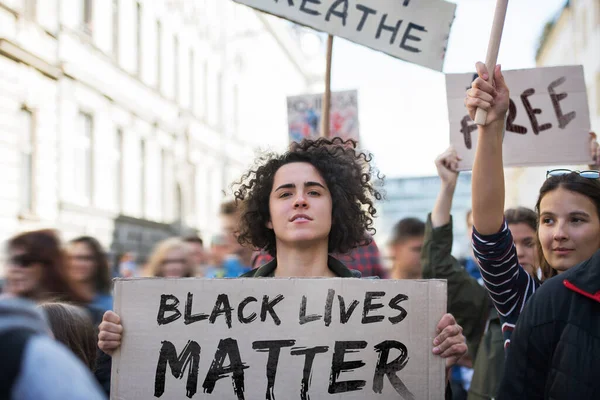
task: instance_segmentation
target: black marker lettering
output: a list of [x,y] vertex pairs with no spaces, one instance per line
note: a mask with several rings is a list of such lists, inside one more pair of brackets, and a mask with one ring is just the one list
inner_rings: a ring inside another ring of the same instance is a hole
[[388,14],[384,14],[381,19],[376,35],[376,39],[379,39],[383,30],[387,31],[392,32],[391,38],[390,40],[390,44],[393,44],[395,41],[399,30],[403,21],[402,20],[398,20],[395,26],[391,26],[385,25],[385,24]]
[[526,110],[526,112],[531,122],[533,131],[536,136],[541,132],[552,128],[552,124],[548,123],[540,126],[537,119],[536,114],[540,114],[542,113],[541,109],[537,108],[533,108],[528,98],[535,93],[535,89],[528,89],[520,96]]
[[324,318],[325,326],[329,326],[331,323],[332,317],[333,299],[334,301],[335,292],[333,289],[329,289],[328,294],[326,300]]
[[321,14],[319,11],[307,8],[306,5],[307,3],[318,4],[316,5],[321,4],[321,0],[302,0],[302,2],[300,6],[300,11],[304,12],[308,14],[317,16]]
[[347,311],[346,312],[345,306],[345,302],[344,298],[340,295],[338,295],[339,304],[340,308],[340,320],[342,324],[343,324],[347,323],[356,307],[360,304],[357,300],[353,300],[349,307]]
[[[387,340],[380,343],[374,347],[379,354],[378,360],[373,380],[373,391],[376,393],[382,393],[383,387],[383,378],[385,374],[394,388],[405,400],[414,400],[415,398],[402,381],[397,375],[397,372],[401,371],[406,365],[408,361],[408,351],[405,345],[397,341],[391,341]],[[401,354],[395,359],[388,364],[389,350],[393,348],[399,350]]]
[[257,319],[257,314],[255,313],[254,312],[247,317],[243,317],[243,311],[246,305],[250,303],[251,302],[257,302],[256,298],[250,296],[250,297],[245,298],[239,305],[238,310],[238,318],[241,323],[248,324],[252,322]]
[[155,377],[155,386],[154,397],[161,397],[165,389],[166,368],[168,363],[171,368],[171,372],[174,377],[178,379],[182,378],[186,368],[189,366],[188,377],[186,385],[186,395],[189,399],[196,393],[197,389],[198,372],[201,348],[196,341],[189,341],[184,348],[178,357],[175,346],[170,341],[163,341],[158,360]]
[[463,134],[464,140],[465,145],[467,149],[472,149],[472,140],[471,133],[477,130],[477,126],[467,114],[461,121],[461,128],[460,132]]
[[193,315],[192,312],[193,298],[193,294],[190,292],[188,292],[187,297],[184,315],[184,325],[188,325],[192,323],[208,319],[208,315],[201,313]]
[[427,32],[427,30],[422,26],[410,22],[403,36],[400,46],[403,49],[411,52],[418,53],[422,51],[417,48],[409,46],[405,43],[409,40],[416,42],[420,42],[422,38],[415,36],[411,36],[411,30],[415,29],[423,32]]
[[[342,19],[342,25],[346,27],[346,22],[348,14],[348,6],[349,8],[348,0],[336,0],[331,6],[327,12],[325,20],[330,21],[331,14]],[[343,5],[342,11],[338,11],[337,8],[341,5]]]
[[576,116],[576,111],[569,112],[568,114],[563,114],[560,104],[560,100],[561,101],[568,97],[567,93],[556,94],[555,89],[558,86],[562,84],[566,81],[566,77],[562,77],[557,80],[553,81],[548,87],[554,110],[558,120],[560,129],[564,129]]
[[400,314],[394,317],[389,317],[389,321],[393,324],[396,324],[404,320],[407,315],[407,311],[398,303],[408,300],[408,296],[403,294],[399,294],[391,299],[389,303],[389,307],[395,310],[400,311]]
[[506,126],[506,131],[513,132],[519,134],[527,134],[527,128],[519,125],[514,124],[514,120],[516,119],[517,111],[516,105],[512,99],[509,99],[509,108]]
[[357,27],[357,31],[361,32],[363,28],[365,23],[368,18],[369,14],[374,14],[372,15],[378,14],[376,10],[365,6],[360,4],[356,4],[356,9],[363,12],[363,14],[359,23]]
[[[237,341],[231,338],[219,340],[220,341],[213,360],[210,367],[203,384],[204,393],[211,394],[215,388],[216,382],[232,373],[233,388],[238,400],[244,400],[244,369],[250,368],[242,362]],[[223,365],[227,356],[230,361],[230,365],[225,367]]]
[[325,353],[329,350],[329,346],[319,346],[311,348],[292,348],[291,355],[305,355],[305,361],[303,371],[303,376],[301,384],[301,400],[310,400],[308,393],[310,387],[310,383],[312,379],[312,368],[314,360],[316,354]]
[[275,340],[271,341],[259,341],[253,342],[252,347],[255,350],[259,352],[269,352],[266,370],[267,381],[266,400],[275,400],[274,388],[278,363],[282,346],[283,347],[290,347],[295,344],[295,340]]
[[384,318],[384,315],[368,316],[368,314],[370,311],[378,309],[384,307],[381,303],[372,304],[373,300],[385,296],[385,292],[365,292],[365,300],[363,306],[363,311],[362,324],[366,324],[378,322],[382,321]]
[[299,316],[299,321],[300,325],[304,325],[304,324],[318,320],[322,319],[322,315],[313,314],[306,316],[307,301],[307,297],[306,296],[302,296],[301,307],[300,305]]
[[360,390],[366,385],[366,381],[362,380],[357,380],[338,382],[339,377],[342,372],[354,370],[362,367],[366,364],[361,361],[344,361],[345,353],[357,353],[356,349],[365,349],[368,343],[364,341],[336,341],[331,370],[328,393],[332,394],[337,393],[342,393]]
[[225,314],[226,322],[228,327],[231,328],[232,326],[232,312],[233,308],[230,305],[229,299],[227,294],[219,294],[209,320],[213,325],[217,317],[222,314]]
[[281,321],[274,310],[274,306],[280,302],[284,299],[284,295],[278,294],[273,300],[269,302],[269,296],[266,294],[263,298],[261,310],[261,321],[265,323],[267,312],[271,315],[275,325],[280,325]]
[[[167,324],[173,322],[181,317],[181,313],[177,308],[179,301],[177,297],[173,295],[168,295],[162,294],[159,308],[157,318],[158,325],[162,325]],[[165,312],[172,312],[174,313],[165,318]],[[171,301],[171,303],[167,302]]]

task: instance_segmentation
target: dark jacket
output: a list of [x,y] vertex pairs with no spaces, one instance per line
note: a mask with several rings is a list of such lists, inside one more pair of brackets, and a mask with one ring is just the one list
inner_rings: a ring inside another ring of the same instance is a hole
[[554,400],[569,399],[585,400],[600,399],[600,250],[592,258],[545,282],[528,302],[513,333],[506,362],[505,376],[501,384],[498,399],[521,400],[550,399]]
[[490,399],[495,397],[501,379],[504,366],[504,349],[500,322],[497,313],[493,308],[486,290],[466,270],[457,259],[451,255],[453,240],[453,231],[452,220],[444,226],[433,228],[430,214],[426,224],[424,241],[421,257],[424,279],[446,279],[448,287],[448,312],[453,314],[458,324],[463,327],[463,333],[466,338],[469,352],[474,364],[474,373],[469,393],[469,399]]

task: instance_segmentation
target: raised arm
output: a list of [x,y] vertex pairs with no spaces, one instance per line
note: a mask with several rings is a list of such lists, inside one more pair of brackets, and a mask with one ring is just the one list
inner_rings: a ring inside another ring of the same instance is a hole
[[450,223],[451,217],[450,213],[454,194],[458,178],[458,163],[461,159],[457,154],[454,148],[450,147],[436,159],[435,163],[438,174],[440,178],[440,191],[437,197],[436,202],[432,211],[431,218],[433,229]]
[[487,110],[487,125],[478,127],[478,139],[472,174],[472,198],[473,220],[476,230],[483,235],[489,235],[499,232],[502,226],[504,215],[505,188],[502,157],[502,146],[504,130],[505,118],[509,105],[509,90],[505,82],[499,66],[496,65],[494,79],[495,85],[493,86],[486,82],[488,75],[487,69],[483,63],[477,63],[477,71],[479,76],[472,84],[472,88],[468,90],[465,102],[471,118],[474,118],[477,107]]

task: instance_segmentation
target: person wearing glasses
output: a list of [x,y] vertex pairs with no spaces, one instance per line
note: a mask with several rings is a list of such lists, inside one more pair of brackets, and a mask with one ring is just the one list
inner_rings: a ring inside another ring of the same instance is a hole
[[20,234],[10,239],[7,244],[7,254],[5,284],[3,291],[5,295],[24,298],[37,302],[49,300],[73,300],[78,299],[76,292],[65,277],[64,270],[66,263],[66,258],[57,234],[54,230],[39,230]]
[[[545,284],[540,288],[540,282],[525,271],[519,262],[511,233],[507,226],[503,213],[505,195],[502,156],[502,141],[509,102],[509,92],[499,66],[494,71],[495,86],[487,84],[488,72],[484,64],[477,63],[478,76],[468,91],[465,103],[472,119],[478,106],[488,112],[487,125],[478,127],[478,141],[473,169],[472,187],[473,217],[473,241],[474,253],[480,265],[484,282],[502,320],[506,347],[510,346],[507,355],[504,376],[498,394],[498,399],[600,399],[600,381],[597,376],[600,359],[600,240],[600,183],[598,171],[572,171],[561,169],[548,171],[546,181],[541,187],[537,203],[539,256]],[[597,156],[597,146],[593,145],[593,155]],[[539,292],[527,303],[539,287]]]
[[[366,233],[374,233],[373,219],[375,215],[374,200],[382,197],[377,188],[380,181],[379,176],[370,164],[371,154],[356,151],[356,142],[337,138],[330,140],[321,138],[317,140],[304,140],[300,143],[294,143],[285,154],[268,154],[258,159],[256,167],[243,176],[234,197],[242,204],[238,240],[240,244],[266,250],[274,259],[266,264],[242,276],[249,278],[331,277],[347,278],[360,277],[360,272],[350,269],[340,261],[328,254],[345,253],[368,240]],[[432,344],[432,353],[445,359],[447,368],[451,368],[467,351],[462,329],[451,314],[445,314],[437,325],[438,335]],[[123,329],[120,319],[115,313],[108,311],[100,327],[99,347],[106,352],[111,353],[120,346]]]

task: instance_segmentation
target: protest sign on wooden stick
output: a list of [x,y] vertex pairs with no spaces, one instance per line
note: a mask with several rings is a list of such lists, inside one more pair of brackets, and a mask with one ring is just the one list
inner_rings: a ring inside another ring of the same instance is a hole
[[235,1],[270,14],[278,16],[332,35],[341,37],[404,60],[436,70],[442,71],[450,30],[455,14],[456,4],[441,0],[384,0],[377,1],[369,0],[233,0]]
[[330,138],[330,120],[331,98],[331,75],[332,61],[333,43],[333,39],[334,39],[332,35],[328,35],[327,47],[326,62],[325,89],[323,101],[322,122],[322,129],[321,133],[324,138]]
[[[568,165],[591,164],[589,145],[590,120],[586,89],[582,66],[568,66],[505,71],[503,73],[511,94],[503,145],[504,166]],[[459,169],[469,171],[472,167],[477,141],[477,126],[470,118],[464,105],[464,96],[471,83],[477,75],[472,73],[446,75],[446,83],[450,130],[450,142],[456,149],[462,160],[459,165]]]
[[[493,23],[485,62],[488,73],[488,83],[493,84],[494,80],[494,73],[499,51],[501,40],[508,4],[508,0],[497,0]],[[478,125],[486,125],[487,117],[487,111],[478,107],[476,112],[475,123]]]
[[432,353],[437,324],[446,311],[446,282],[437,280],[382,280],[329,278],[305,279],[146,279],[116,280],[115,287],[115,312],[120,315],[124,330],[121,347],[113,356],[111,398],[132,400],[153,398],[168,399],[266,399],[295,400],[320,399],[369,400],[415,399],[436,400],[444,398],[445,380],[445,361]]

